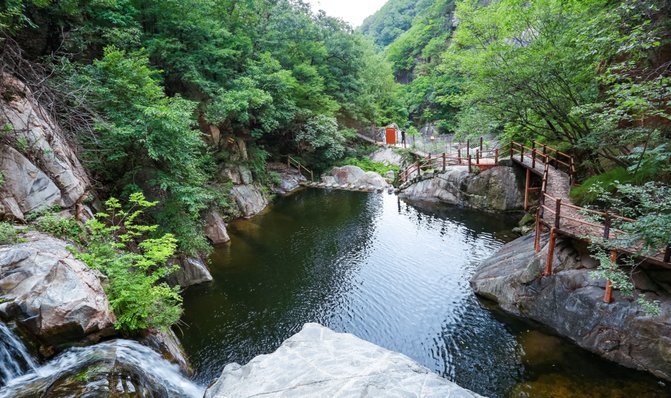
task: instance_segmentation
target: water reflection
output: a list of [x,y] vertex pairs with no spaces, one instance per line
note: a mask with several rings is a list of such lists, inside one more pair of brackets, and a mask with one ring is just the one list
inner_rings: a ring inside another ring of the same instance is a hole
[[[233,223],[231,227],[232,244],[218,249],[212,258],[211,268],[215,280],[212,284],[189,289],[185,294],[184,343],[196,369],[198,382],[210,383],[229,362],[245,363],[255,356],[271,352],[307,322],[319,322],[337,331],[345,331],[389,349],[404,353],[420,363],[472,390],[491,397],[521,396],[543,390],[535,385],[547,371],[536,373],[529,370],[542,365],[529,362],[532,357],[525,349],[524,332],[528,327],[515,329],[482,306],[472,293],[468,281],[478,264],[514,236],[509,232],[516,219],[454,208],[416,207],[400,201],[394,195],[311,190],[278,201],[268,213],[250,220]],[[590,356],[585,363],[595,363]]]

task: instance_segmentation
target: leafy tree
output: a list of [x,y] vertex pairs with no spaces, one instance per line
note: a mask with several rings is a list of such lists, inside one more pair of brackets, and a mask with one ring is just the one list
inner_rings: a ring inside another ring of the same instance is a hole
[[141,224],[145,211],[159,203],[147,201],[142,193],[130,194],[128,209],[124,209],[117,199],[111,198],[106,201],[106,213],[100,213],[86,223],[88,235],[86,248],[82,251],[74,251],[75,255],[89,266],[104,273],[109,279],[106,290],[111,306],[117,317],[115,328],[124,332],[130,333],[151,328],[167,329],[178,321],[182,313],[181,300],[178,287],[171,288],[162,280],[180,267],[176,265],[171,266],[167,264],[168,259],[173,256],[177,247],[177,242],[173,234],[165,234],[155,237],[149,237],[157,232],[158,226]]

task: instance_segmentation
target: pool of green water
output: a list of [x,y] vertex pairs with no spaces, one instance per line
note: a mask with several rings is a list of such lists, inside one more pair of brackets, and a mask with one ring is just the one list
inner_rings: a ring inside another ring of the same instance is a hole
[[456,208],[420,209],[398,200],[395,195],[317,190],[308,190],[280,199],[263,215],[230,224],[231,243],[217,248],[211,259],[212,283],[187,289],[181,340],[195,368],[197,381],[206,385],[217,378],[225,365],[231,362],[246,363],[255,356],[270,353],[307,322],[318,322],[337,331],[348,332],[386,348],[403,353],[443,376],[481,394],[492,397],[670,397],[671,389],[653,377],[609,363],[534,325],[506,316],[474,296],[468,281],[480,262],[516,236],[510,232],[518,218]]

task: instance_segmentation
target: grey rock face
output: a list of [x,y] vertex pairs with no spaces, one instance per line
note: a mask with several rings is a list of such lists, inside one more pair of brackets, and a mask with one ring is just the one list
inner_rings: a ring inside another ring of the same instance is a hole
[[269,170],[273,171],[279,174],[279,182],[275,183],[271,186],[271,191],[276,194],[285,196],[299,189],[302,182],[307,181],[306,177],[302,175],[299,171],[293,168],[289,168],[286,164],[278,163],[272,163],[268,165]]
[[38,339],[43,346],[50,346],[84,340],[90,342],[97,341],[101,336],[113,334],[113,326],[115,318],[100,282],[96,274],[67,250],[65,242],[39,233],[30,233],[25,236],[28,242],[10,246],[0,247],[0,294],[6,301],[0,305],[0,314],[3,318],[14,320]]
[[369,156],[370,159],[375,162],[382,163],[392,166],[400,166],[403,160],[402,156],[397,153],[391,148],[380,148]]
[[240,185],[234,186],[231,190],[231,194],[239,208],[241,213],[245,218],[249,218],[259,213],[268,205],[268,201],[258,184],[249,184],[247,185]]
[[214,244],[219,244],[229,242],[230,238],[227,232],[226,225],[221,215],[215,210],[210,210],[207,214],[205,221],[205,234],[210,241]]
[[[87,176],[72,148],[57,125],[37,102],[28,88],[18,80],[6,74],[1,74],[0,83],[7,94],[0,97],[0,127],[8,128],[12,138],[12,146],[6,145],[0,148],[0,167],[5,177],[5,183],[0,189],[0,198],[13,200],[21,212],[25,213],[54,204],[70,208],[84,196],[90,184]],[[17,218],[14,209],[7,209],[8,215]]]
[[317,324],[306,324],[301,331],[284,342],[280,348],[272,354],[258,356],[244,366],[233,364],[227,365],[218,381],[206,391],[205,398],[244,397],[433,397],[472,398],[480,396],[440,377],[402,354],[392,352],[349,334],[337,333]]
[[180,269],[168,277],[170,283],[183,287],[187,287],[203,283],[212,281],[213,278],[204,262],[198,258],[183,258],[178,261],[179,263]]
[[477,294],[496,301],[505,311],[537,321],[549,326],[560,334],[569,338],[582,347],[625,366],[650,372],[659,377],[671,381],[671,294],[650,275],[664,273],[668,279],[671,271],[638,269],[639,274],[635,279],[648,298],[660,301],[662,309],[661,316],[650,316],[631,298],[624,297],[616,290],[613,304],[603,303],[605,281],[592,279],[590,272],[596,265],[594,261],[574,248],[569,240],[558,239],[553,266],[555,274],[548,277],[541,277],[547,256],[547,245],[537,256],[533,249],[533,234],[518,239],[506,245],[492,257],[484,262],[471,280],[471,285]]
[[162,356],[166,360],[179,366],[180,370],[186,374],[191,375],[193,374],[193,370],[190,365],[181,343],[178,338],[172,330],[165,332],[157,330],[148,330],[141,342],[143,344],[151,348]]
[[390,186],[385,179],[377,173],[373,172],[366,172],[356,166],[349,166],[336,167],[331,170],[330,175],[334,179],[326,178],[330,176],[322,177],[323,181],[327,183],[334,183],[338,185],[370,186],[374,188],[386,188]]
[[449,166],[444,173],[436,175],[432,178],[425,179],[409,186],[398,195],[402,198],[414,201],[441,202],[449,204],[484,210],[501,211],[522,210],[524,200],[522,183],[512,167],[498,166],[482,172],[477,175],[471,175],[465,166]]

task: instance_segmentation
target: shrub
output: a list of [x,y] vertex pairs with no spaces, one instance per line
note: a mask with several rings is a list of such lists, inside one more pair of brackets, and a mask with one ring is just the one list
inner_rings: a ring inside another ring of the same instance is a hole
[[606,172],[589,178],[584,180],[582,184],[571,189],[570,196],[573,202],[580,205],[594,204],[600,197],[602,188],[612,193],[618,183],[639,185],[649,180],[654,178],[653,172],[649,172],[648,169],[642,169],[637,173],[632,173],[623,167],[616,167]]
[[95,218],[88,221],[89,239],[87,247],[81,252],[74,251],[76,256],[92,268],[102,271],[110,279],[106,289],[111,306],[117,316],[116,328],[124,332],[132,332],[149,328],[167,329],[178,321],[182,312],[182,300],[177,287],[171,287],[161,281],[180,267],[175,265],[171,266],[166,262],[175,252],[178,243],[172,234],[166,234],[156,237],[148,237],[157,232],[157,225],[144,225],[139,223],[146,209],[154,206],[158,203],[146,201],[143,193],[135,193],[130,196],[128,209],[124,210],[117,199],[111,198],[106,203],[106,213],[98,213]]
[[15,229],[13,225],[9,223],[5,222],[0,222],[0,244],[13,244],[18,242],[18,237]]
[[80,241],[80,236],[83,231],[79,223],[73,218],[64,217],[54,213],[48,213],[39,217],[35,222],[35,227],[40,231],[59,238]]
[[356,159],[358,158],[347,158],[338,163],[342,166],[349,165],[356,166],[360,168],[365,171],[372,171],[382,175],[390,171],[394,171],[395,174],[397,174],[399,170],[399,166],[389,166],[383,163],[373,161],[368,158]]

